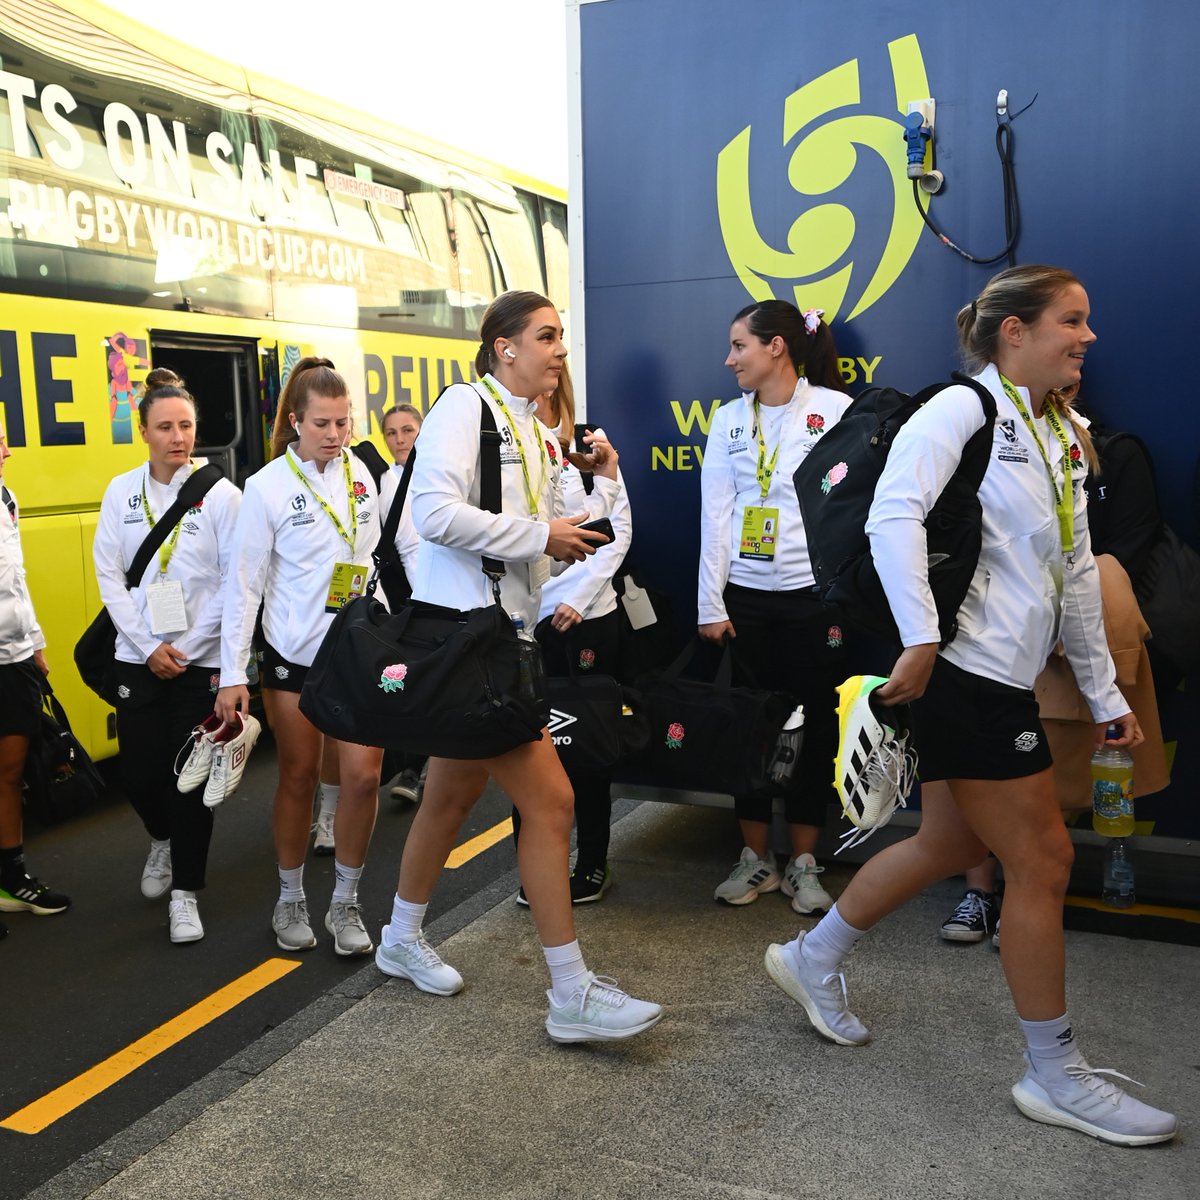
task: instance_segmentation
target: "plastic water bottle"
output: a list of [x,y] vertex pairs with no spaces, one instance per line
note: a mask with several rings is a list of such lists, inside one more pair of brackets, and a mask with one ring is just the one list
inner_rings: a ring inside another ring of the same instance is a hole
[[523,617],[518,612],[509,614],[521,645],[518,663],[518,694],[525,700],[536,701],[543,694],[543,671],[540,648],[534,637],[526,628]]
[[803,728],[805,719],[803,705],[797,705],[789,716],[777,738],[767,772],[771,783],[781,786],[787,783],[793,775],[803,739]]
[[[1124,747],[1104,743],[1092,756],[1091,765],[1093,813],[1093,830],[1107,837],[1122,838],[1131,836],[1135,830],[1133,795],[1133,758]],[[1116,725],[1108,727],[1106,735],[1109,739],[1121,736]]]
[[1134,867],[1129,854],[1127,839],[1121,837],[1111,839],[1105,862],[1102,901],[1109,906],[1119,908],[1129,907],[1136,903]]

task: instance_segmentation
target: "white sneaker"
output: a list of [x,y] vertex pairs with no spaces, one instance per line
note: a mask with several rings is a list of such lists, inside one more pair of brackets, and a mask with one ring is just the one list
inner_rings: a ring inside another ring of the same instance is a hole
[[871,834],[888,823],[899,808],[904,806],[916,780],[917,757],[908,744],[913,724],[908,705],[887,706],[874,694],[888,679],[877,676],[852,676],[838,686],[839,743],[835,760],[834,786],[851,828],[844,833],[837,852],[865,841]]
[[375,957],[376,964],[381,971],[391,976],[410,980],[420,990],[433,994],[447,996],[455,994],[462,989],[464,982],[459,972],[444,962],[421,933],[415,942],[397,942],[389,944],[389,930],[385,925]]
[[314,836],[313,843],[314,854],[324,856],[335,854],[334,826],[335,812],[319,812],[313,827]]
[[760,894],[778,891],[781,885],[781,876],[771,859],[760,859],[751,848],[745,847],[731,874],[714,890],[714,899],[730,905],[743,905],[753,902]]
[[845,980],[841,972],[820,973],[812,968],[799,952],[778,944],[771,944],[766,951],[765,967],[772,980],[790,996],[802,1005],[814,1027],[827,1038],[841,1045],[862,1045],[870,1039],[869,1031],[848,1008]]
[[818,877],[826,868],[817,865],[813,856],[807,853],[790,859],[783,875],[781,887],[784,894],[791,898],[791,908],[798,914],[809,914],[816,910],[828,911],[833,905],[833,899],[820,884]]
[[272,926],[280,949],[291,951],[310,949],[316,945],[316,939],[310,924],[306,901],[280,901],[275,906],[272,919]]
[[1026,1052],[1027,1073],[1011,1090],[1018,1109],[1033,1120],[1052,1125],[1075,1129],[1116,1145],[1136,1146],[1163,1142],[1175,1137],[1177,1121],[1173,1114],[1149,1106],[1126,1093],[1115,1080],[1142,1085],[1114,1070],[1092,1068],[1083,1062],[1066,1067],[1064,1076],[1052,1082],[1038,1075]]
[[399,773],[390,792],[391,798],[400,802],[415,804],[420,800],[420,781],[417,773],[409,768]]
[[204,931],[198,912],[198,904],[195,896],[187,893],[180,892],[173,895],[169,907],[170,942],[178,944],[200,941],[204,936]]
[[375,948],[365,928],[362,918],[361,908],[357,902],[332,901],[325,918],[325,928],[334,936],[335,950],[339,956],[350,956],[368,954]]
[[261,725],[255,717],[238,713],[236,718],[241,725],[227,724],[214,737],[211,769],[202,800],[207,807],[216,807],[235,791],[242,777],[250,752],[261,734]]
[[634,1036],[649,1029],[661,1019],[663,1011],[660,1005],[633,998],[617,986],[617,981],[588,972],[586,978],[562,1006],[555,1004],[552,992],[547,992],[549,1011],[546,1021],[547,1032],[552,1040],[559,1043],[621,1039]]
[[152,841],[151,847],[145,863],[141,878],[141,891],[144,897],[151,899],[158,899],[171,888],[173,880],[170,843],[166,842],[159,844]]
[[[213,739],[225,725],[215,712],[194,728],[188,740],[177,754],[175,765],[178,792],[185,794],[195,790],[208,779],[213,755]],[[180,761],[186,751],[188,757],[181,768]]]

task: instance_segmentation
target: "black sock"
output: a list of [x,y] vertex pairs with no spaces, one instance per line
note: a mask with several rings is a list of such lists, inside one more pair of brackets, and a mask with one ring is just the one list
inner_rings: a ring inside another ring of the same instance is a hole
[[26,875],[23,845],[19,844],[15,847],[9,848],[0,848],[0,886],[4,886],[10,882],[17,883],[23,881]]

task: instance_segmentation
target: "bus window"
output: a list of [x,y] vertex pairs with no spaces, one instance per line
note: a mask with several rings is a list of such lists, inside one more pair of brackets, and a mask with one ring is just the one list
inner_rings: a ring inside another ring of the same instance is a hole
[[501,264],[505,288],[542,292],[546,285],[542,270],[536,220],[532,198],[518,192],[514,200],[520,207],[502,208],[481,201],[479,209],[490,235],[491,242]]
[[486,307],[505,287],[500,264],[491,245],[486,226],[475,200],[456,190],[453,201],[454,232],[459,280],[458,301],[467,334],[479,329]]
[[567,210],[564,204],[542,197],[540,201],[542,216],[542,240],[547,280],[547,294],[560,312],[567,310],[569,300],[570,280],[567,241]]

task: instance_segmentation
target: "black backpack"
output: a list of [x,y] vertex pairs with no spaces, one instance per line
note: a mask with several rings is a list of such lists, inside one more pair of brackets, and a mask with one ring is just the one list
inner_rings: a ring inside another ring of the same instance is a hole
[[47,682],[43,682],[43,704],[38,731],[30,740],[22,782],[24,803],[27,811],[44,826],[69,818],[91,807],[105,791],[105,781],[73,733],[65,712]]
[[991,456],[997,402],[985,386],[955,371],[952,383],[931,384],[912,397],[889,387],[871,387],[858,396],[837,423],[821,436],[795,473],[794,480],[816,582],[824,601],[839,607],[847,623],[898,644],[899,635],[873,561],[865,526],[879,477],[898,431],[930,398],[956,383],[977,391],[986,422],[966,443],[960,463],[925,520],[929,560],[929,581],[937,609],[941,646],[949,643],[957,632],[957,615],[967,593],[978,562],[982,538],[982,510],[977,494]]

